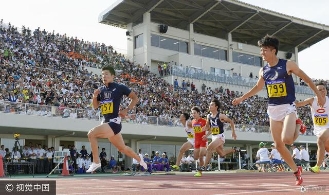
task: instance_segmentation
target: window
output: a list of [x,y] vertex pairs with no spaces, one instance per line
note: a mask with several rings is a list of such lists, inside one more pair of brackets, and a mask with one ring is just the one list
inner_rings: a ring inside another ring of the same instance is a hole
[[232,53],[233,57],[233,62],[234,62],[250,65],[261,67],[262,65],[262,61],[261,57],[248,54],[241,53],[237,52],[234,52]]
[[188,53],[188,43],[186,42],[175,39],[170,38],[157,35],[151,34],[151,46],[158,47],[169,50],[177,51],[179,52]]
[[194,54],[197,55],[210,58],[223,60],[227,61],[227,51],[222,49],[206,46],[198,44],[194,44]]
[[134,41],[135,49],[138,48],[143,47],[143,34],[139,34],[141,35],[138,35],[134,37]]

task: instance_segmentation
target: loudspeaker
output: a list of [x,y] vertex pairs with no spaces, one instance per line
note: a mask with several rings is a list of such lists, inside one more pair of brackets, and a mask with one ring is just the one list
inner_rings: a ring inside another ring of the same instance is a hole
[[166,33],[168,29],[168,26],[164,24],[160,24],[162,25],[159,25],[159,29],[160,33]]
[[126,31],[126,36],[130,36],[130,32],[128,31]]
[[285,59],[290,59],[292,57],[292,53],[291,52],[287,52],[285,56],[287,58]]

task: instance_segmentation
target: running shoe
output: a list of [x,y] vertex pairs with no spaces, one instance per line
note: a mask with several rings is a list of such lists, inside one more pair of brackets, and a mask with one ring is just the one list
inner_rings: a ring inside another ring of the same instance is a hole
[[299,166],[298,165],[297,170],[294,174],[296,178],[296,185],[301,185],[303,182],[303,178],[301,176],[302,172],[302,168],[303,167]]
[[315,166],[310,168],[310,171],[314,173],[320,173],[320,167],[316,165]]
[[177,170],[179,170],[179,166],[175,165],[174,166],[173,164],[172,169]]
[[95,171],[101,167],[101,163],[95,163],[93,162],[90,166],[88,170],[87,169],[86,173],[90,173]]
[[199,171],[197,171],[197,173],[193,176],[196,177],[201,177],[202,175],[203,174]]
[[300,129],[300,133],[304,134],[305,133],[307,129],[306,126],[305,126],[300,118],[299,117],[296,121],[296,124],[300,124],[301,125]]

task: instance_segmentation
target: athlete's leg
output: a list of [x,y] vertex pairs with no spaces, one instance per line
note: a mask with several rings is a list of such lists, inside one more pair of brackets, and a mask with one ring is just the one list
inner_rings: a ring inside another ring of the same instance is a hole
[[206,150],[206,159],[204,163],[204,165],[208,165],[212,156],[213,153],[216,149],[224,144],[224,141],[219,138],[217,138],[213,140],[208,146]]
[[200,167],[201,167],[205,165],[204,162],[204,157],[206,154],[206,147],[200,147],[199,156],[199,161]]
[[[194,148],[194,159],[196,163],[197,161],[198,159],[199,161],[200,155],[200,148]],[[200,163],[199,162],[199,164],[200,164]]]
[[104,123],[102,124],[97,126],[90,130],[87,135],[91,146],[91,148],[93,155],[93,162],[97,164],[100,163],[99,155],[98,150],[98,143],[97,138],[109,138],[114,136],[114,133],[108,123]]
[[290,145],[296,140],[299,134],[299,129],[296,128],[296,120],[297,118],[296,113],[293,112],[286,116],[283,122],[283,126],[282,135],[281,133],[283,143]]
[[224,150],[224,144],[216,148],[216,152],[222,157],[226,156],[227,154],[234,153],[236,150],[233,148]]
[[188,141],[186,142],[181,146],[178,156],[176,160],[176,164],[174,165],[179,166],[180,164],[180,162],[182,158],[184,153],[190,149],[193,148],[193,145]]
[[[291,156],[291,155],[289,151],[286,147],[284,142],[283,127],[283,122],[279,121],[275,121],[272,119],[270,119],[270,127],[271,133],[277,149],[281,155],[284,160],[288,165],[294,172],[297,171],[297,167]],[[287,131],[285,136],[290,135],[291,136],[293,135],[294,131],[290,131],[290,134],[289,133],[289,131]]]
[[328,139],[329,141],[329,129],[326,129],[326,130],[322,132],[320,136],[318,137],[317,142],[318,149],[317,152],[317,166],[321,166],[322,162],[323,162],[325,153],[326,147],[325,147],[327,142],[329,142]]
[[[141,162],[143,159],[129,147],[125,145],[124,141],[122,137],[121,133],[119,133],[113,136],[108,138],[111,143],[122,153],[130,157],[135,159],[139,162]],[[146,166],[143,168],[147,169],[147,166],[145,162],[145,164]]]

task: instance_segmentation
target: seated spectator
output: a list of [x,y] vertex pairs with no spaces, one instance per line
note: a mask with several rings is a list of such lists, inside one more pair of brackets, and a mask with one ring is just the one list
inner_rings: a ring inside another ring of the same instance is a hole
[[169,161],[167,157],[166,159],[166,154],[164,153],[163,152],[162,156],[158,161],[160,165],[160,171],[166,171],[166,172],[170,171]]
[[[148,153],[145,153],[144,157],[144,161],[147,165],[148,169],[147,168],[147,172],[151,173],[152,171],[152,167],[151,163],[152,163],[150,158],[149,157]],[[146,171],[145,170],[142,166],[141,169],[142,171]]]
[[265,172],[265,168],[270,164],[269,153],[268,149],[264,146],[266,146],[266,144],[262,142],[260,142],[259,147],[260,148],[257,152],[256,157],[258,160],[256,162],[256,166],[257,166],[259,171],[261,172]]
[[159,155],[159,151],[156,151],[156,156],[154,156],[152,163],[152,170],[155,171],[161,171],[161,169],[162,167],[160,162],[159,161],[161,157]]

